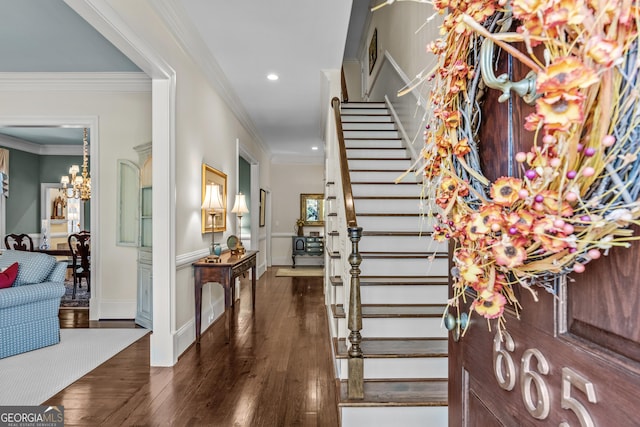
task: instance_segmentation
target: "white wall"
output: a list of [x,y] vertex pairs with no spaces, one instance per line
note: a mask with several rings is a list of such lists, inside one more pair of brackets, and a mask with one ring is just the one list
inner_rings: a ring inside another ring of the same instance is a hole
[[366,30],[366,44],[363,58],[367,75],[369,67],[367,60],[369,43],[375,28],[377,28],[377,44],[378,50],[377,59],[371,76],[365,75],[366,85],[369,89],[374,82],[384,54],[387,50],[403,71],[412,79],[418,74],[435,66],[435,56],[426,52],[426,45],[430,41],[437,38],[441,21],[441,17],[432,20],[416,34],[418,30],[434,12],[433,6],[427,3],[399,2],[382,8],[373,13],[369,26]]
[[[405,140],[412,148],[412,155],[419,153],[423,145],[424,121],[429,97],[430,83],[424,82],[408,93],[398,97],[399,91],[416,83],[418,75],[427,76],[436,64],[436,56],[426,52],[426,45],[439,37],[439,27],[442,21],[442,15],[437,15],[416,34],[414,33],[434,14],[432,5],[407,2],[384,7],[373,13],[369,28],[365,29],[369,41],[374,30],[378,28],[378,57],[372,74],[364,76],[366,90],[370,101],[383,101],[386,97],[398,116],[401,131],[405,132]],[[363,52],[364,58],[368,57],[367,52]],[[368,64],[365,59],[366,68],[368,74]]]
[[362,82],[361,75],[361,69],[360,62],[356,60],[345,60],[343,63],[343,67],[349,98],[349,102],[358,102],[363,100]]
[[[295,221],[300,217],[300,193],[311,193],[324,194],[325,190],[324,165],[320,164],[277,164],[272,167],[271,177],[273,214],[272,235],[272,265],[291,265],[291,250],[292,236],[296,235]],[[318,231],[323,232],[322,227],[305,227],[305,234],[308,235],[310,231]],[[304,264],[307,260],[303,261],[300,257],[300,263]]]
[[99,186],[99,193],[94,192],[93,198],[99,198],[99,203],[92,203],[92,208],[99,206],[98,221],[91,223],[91,233],[99,233],[99,245],[92,254],[100,265],[100,277],[96,277],[92,287],[100,296],[100,305],[91,307],[99,311],[93,315],[99,318],[135,318],[137,271],[137,248],[116,246],[116,229],[117,205],[116,201],[117,159],[128,159],[137,163],[139,157],[132,147],[151,140],[151,104],[150,87],[145,91],[128,93],[115,91],[103,92],[98,87],[93,91],[59,90],[60,82],[52,90],[44,92],[32,89],[30,85],[13,84],[14,91],[3,91],[0,97],[0,120],[11,122],[11,117],[23,119],[27,118],[38,119],[93,116],[98,116],[98,128],[99,154],[91,163],[98,163],[99,176],[92,170],[92,181]]
[[[260,186],[269,187],[269,160],[258,144],[245,129],[200,70],[188,56],[167,28],[149,0],[131,2],[130,0],[108,0],[110,4],[125,22],[176,74],[175,151],[175,235],[176,273],[175,288],[170,290],[173,301],[171,313],[162,313],[171,323],[171,332],[174,336],[175,354],[180,354],[193,342],[195,333],[194,314],[193,270],[190,263],[207,254],[210,234],[200,234],[201,176],[201,166],[203,162],[227,174],[228,178],[227,194],[232,197],[237,191],[237,159],[236,139],[242,145],[244,150],[260,163]],[[217,285],[206,285],[203,291],[203,329],[223,313],[224,301],[221,287]],[[217,235],[216,239],[226,240],[227,236],[234,233],[236,221],[235,215],[227,213],[227,230],[223,236]],[[234,198],[228,197],[227,203],[230,210]]]

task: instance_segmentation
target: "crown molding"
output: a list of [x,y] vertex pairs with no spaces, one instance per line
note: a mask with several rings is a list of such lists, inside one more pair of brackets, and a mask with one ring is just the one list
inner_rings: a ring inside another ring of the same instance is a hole
[[265,144],[243,105],[227,79],[224,73],[200,36],[193,30],[186,12],[177,2],[169,0],[157,0],[150,3],[174,36],[183,50],[200,68],[210,83],[247,131],[266,154],[270,156],[271,150]]
[[95,92],[151,92],[151,80],[144,72],[25,72],[21,73],[15,72],[0,73],[0,91],[62,91],[67,92],[72,91]]
[[83,156],[83,147],[80,145],[46,145],[36,144],[17,138],[6,135],[0,135],[0,146],[6,148],[10,148],[38,155],[58,155]]

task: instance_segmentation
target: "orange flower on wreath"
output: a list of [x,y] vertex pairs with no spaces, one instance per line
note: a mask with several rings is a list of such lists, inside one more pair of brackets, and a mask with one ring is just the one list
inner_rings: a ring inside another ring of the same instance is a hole
[[542,217],[534,222],[533,233],[533,237],[535,241],[539,242],[544,250],[551,253],[557,253],[572,246],[570,241],[562,228],[555,225],[553,217]]
[[506,298],[499,292],[492,292],[488,290],[484,290],[478,295],[477,299],[473,302],[472,307],[478,314],[488,319],[494,319],[500,317],[503,313],[506,302]]
[[494,203],[502,206],[509,207],[513,205],[519,198],[519,192],[523,186],[521,179],[510,177],[500,177],[491,185],[490,194]]
[[470,283],[474,283],[479,281],[484,274],[484,269],[478,265],[477,258],[476,256],[470,254],[466,251],[459,251],[456,255],[457,262],[456,263],[459,269],[461,278],[466,282]]
[[474,212],[469,215],[465,223],[465,235],[468,239],[472,241],[476,241],[483,238],[491,231],[490,227],[485,222],[485,217],[482,217],[479,212]]
[[458,157],[463,157],[470,152],[471,152],[471,149],[468,143],[468,139],[467,138],[463,138],[463,139],[458,140],[456,144],[454,145],[453,154]]
[[497,264],[511,269],[523,265],[527,257],[525,246],[528,240],[526,239],[511,239],[504,235],[503,238],[494,244],[491,249]]
[[510,212],[505,217],[506,226],[505,227],[510,235],[526,237],[529,236],[532,231],[534,221],[536,217],[534,214],[527,209],[520,209],[516,212]]
[[617,60],[621,58],[623,49],[619,44],[614,41],[603,39],[599,34],[590,38],[587,42],[586,49],[587,55],[597,63],[610,68]]
[[543,199],[539,206],[545,214],[555,215],[559,215],[563,217],[569,217],[573,215],[573,209],[569,203],[565,201],[561,201],[559,195],[556,191],[548,190],[544,190],[540,192],[537,195]]
[[536,114],[541,117],[547,129],[567,131],[573,123],[581,123],[584,117],[583,109],[584,95],[579,91],[599,81],[596,74],[592,69],[585,66],[577,57],[561,57],[555,59],[544,71],[538,74],[536,85],[537,92],[544,95],[536,101]]

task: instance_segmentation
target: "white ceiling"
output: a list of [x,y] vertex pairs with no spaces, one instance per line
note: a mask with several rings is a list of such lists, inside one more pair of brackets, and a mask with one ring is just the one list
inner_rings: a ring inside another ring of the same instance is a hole
[[[350,25],[351,0],[162,0],[173,15],[170,24],[177,31],[190,31],[191,37],[202,41],[196,46],[185,46],[186,50],[217,65],[254,126],[260,139],[275,157],[323,158],[321,112],[328,107],[321,100],[322,70],[339,69],[346,51],[346,57],[355,58],[360,42],[360,36],[369,8],[369,0],[353,0],[354,10]],[[110,44],[61,0],[0,0],[0,68],[0,72],[67,71],[97,72],[110,71],[140,71],[137,67]],[[30,140],[29,129],[11,130],[11,136]],[[280,78],[275,83],[266,79],[268,73],[277,73]],[[81,138],[70,135],[75,143],[81,144]],[[43,129],[39,127],[36,132],[42,137]],[[55,133],[63,133],[69,130],[59,129]],[[320,149],[312,152],[311,146],[316,146]],[[0,133],[8,133],[5,127]]]

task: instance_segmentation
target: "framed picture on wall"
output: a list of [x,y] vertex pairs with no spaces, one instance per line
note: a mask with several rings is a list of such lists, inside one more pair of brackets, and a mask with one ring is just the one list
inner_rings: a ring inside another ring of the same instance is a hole
[[227,195],[227,175],[220,171],[215,169],[210,166],[203,163],[202,166],[201,191],[201,203],[204,204],[207,191],[207,186],[218,185],[215,188],[218,193],[213,195],[214,198],[219,197],[218,203],[223,208],[211,209],[201,209],[201,221],[202,233],[209,233],[213,231],[218,232],[222,232],[226,231],[226,217]]
[[369,46],[369,56],[368,54],[369,62],[369,74],[370,76],[372,72],[377,59],[377,28],[375,28]]
[[324,194],[300,194],[300,217],[304,222],[305,226],[324,226]]
[[260,189],[260,202],[259,207],[260,205],[259,216],[259,226],[261,227],[265,226],[266,198],[266,192],[264,189]]

